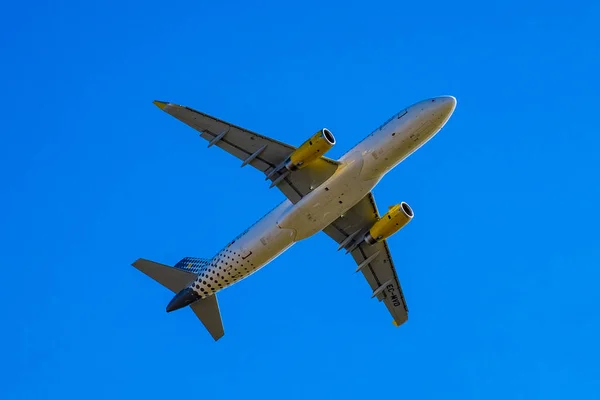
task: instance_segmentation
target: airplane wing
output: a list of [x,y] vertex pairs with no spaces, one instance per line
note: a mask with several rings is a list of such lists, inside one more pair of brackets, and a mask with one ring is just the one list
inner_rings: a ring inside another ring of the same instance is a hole
[[[238,158],[242,162],[241,166],[250,165],[269,176],[270,172],[277,168],[297,148],[250,131],[240,127],[187,107],[165,102],[155,101],[156,105],[164,111],[200,132],[200,136],[209,142],[208,146],[217,146]],[[293,204],[297,202],[330,177],[337,170],[338,162],[325,157],[321,157],[303,168],[293,172],[282,179],[277,180],[281,174],[276,173],[268,178],[276,185]]]
[[358,265],[356,272],[361,271],[373,291],[372,297],[376,297],[385,304],[394,319],[394,325],[399,326],[408,320],[408,309],[386,240],[370,245],[364,242],[355,242],[361,240],[363,236],[380,217],[372,193],[369,193],[343,216],[339,218],[322,231],[341,245],[338,249],[344,248],[349,251]]

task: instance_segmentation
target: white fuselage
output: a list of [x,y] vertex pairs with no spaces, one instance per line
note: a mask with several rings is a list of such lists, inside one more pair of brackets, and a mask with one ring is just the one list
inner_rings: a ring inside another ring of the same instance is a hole
[[280,204],[222,249],[200,273],[197,280],[189,286],[202,297],[206,297],[248,276],[267,264],[295,243],[309,237],[322,230],[350,209],[372,190],[385,174],[434,136],[444,125],[454,110],[456,102],[454,98],[449,96],[425,100],[407,108],[396,114],[339,159],[340,164],[334,175],[295,204],[287,200]]

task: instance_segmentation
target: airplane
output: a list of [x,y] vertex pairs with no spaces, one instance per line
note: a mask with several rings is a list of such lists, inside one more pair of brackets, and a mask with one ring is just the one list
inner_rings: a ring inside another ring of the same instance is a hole
[[452,96],[440,96],[418,102],[393,115],[337,160],[325,157],[325,153],[337,143],[334,135],[326,128],[320,129],[298,148],[248,130],[185,106],[159,101],[153,102],[160,109],[200,132],[200,136],[208,142],[208,148],[216,146],[241,160],[241,167],[251,166],[263,173],[271,188],[276,187],[287,198],[257,222],[237,236],[212,258],[184,257],[172,267],[142,258],[135,261],[132,265],[176,294],[165,308],[170,312],[189,306],[216,342],[225,334],[217,299],[218,292],[244,279],[269,263],[296,243],[322,231],[338,244],[338,251],[344,249],[351,254],[357,265],[355,271],[363,274],[372,291],[371,297],[383,302],[391,315],[395,326],[400,326],[408,320],[408,309],[386,239],[408,224],[415,217],[412,208],[404,201],[393,206],[381,217],[371,191],[385,175],[439,132],[455,110],[457,100]]

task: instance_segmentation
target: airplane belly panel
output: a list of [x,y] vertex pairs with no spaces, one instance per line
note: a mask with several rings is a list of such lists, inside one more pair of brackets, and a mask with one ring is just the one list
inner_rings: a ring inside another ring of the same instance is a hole
[[333,176],[283,214],[277,224],[281,229],[293,229],[296,233],[295,240],[299,241],[315,234],[323,229],[342,215],[364,197],[375,185],[377,181],[365,181],[360,179],[363,162],[362,156],[358,152],[351,160],[340,167]]

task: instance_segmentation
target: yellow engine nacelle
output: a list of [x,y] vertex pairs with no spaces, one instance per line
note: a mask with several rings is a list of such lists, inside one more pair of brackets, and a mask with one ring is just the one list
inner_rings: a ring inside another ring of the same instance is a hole
[[305,142],[291,154],[285,166],[288,170],[292,171],[303,168],[311,162],[317,159],[326,153],[336,142],[332,133],[324,127]]
[[365,242],[369,244],[373,244],[391,236],[410,222],[414,215],[413,211],[407,203],[403,202],[394,206],[390,207],[388,212],[373,225],[365,237]]

